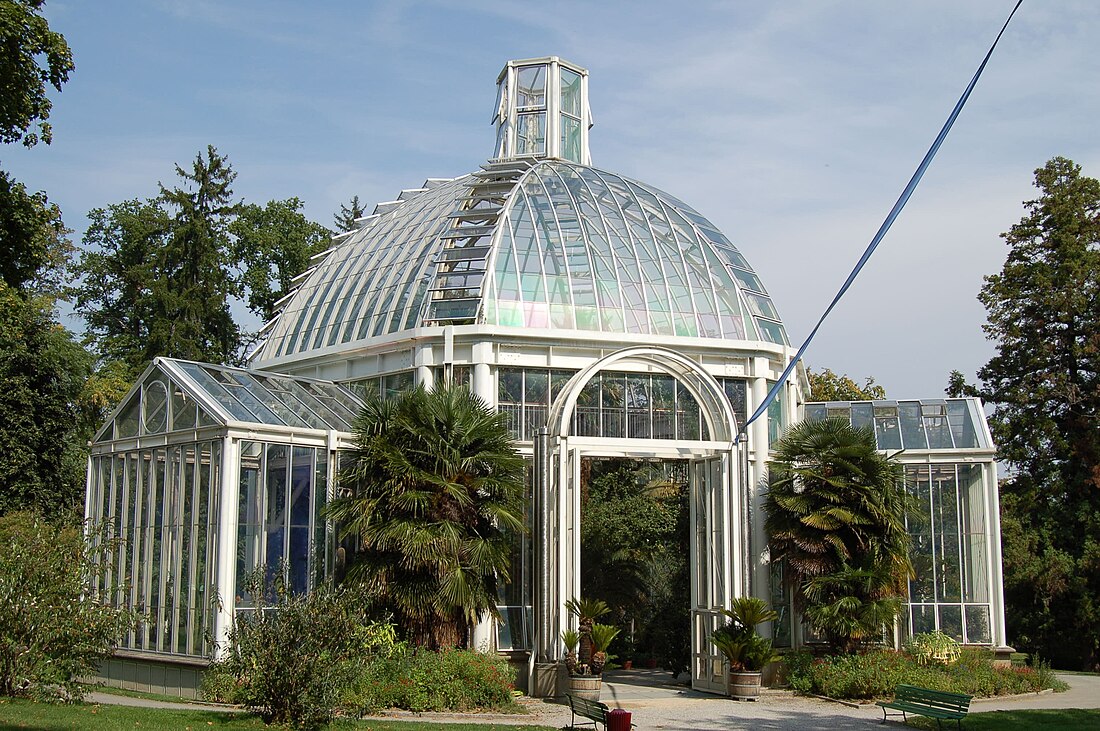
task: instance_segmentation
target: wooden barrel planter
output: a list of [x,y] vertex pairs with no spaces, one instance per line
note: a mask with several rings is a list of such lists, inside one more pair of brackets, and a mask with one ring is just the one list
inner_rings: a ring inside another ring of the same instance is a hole
[[589,700],[598,701],[600,696],[602,680],[601,676],[570,676],[569,683],[569,694]]
[[761,685],[761,672],[735,671],[730,671],[729,678],[729,695],[733,698],[739,700],[748,700],[755,701],[759,698]]

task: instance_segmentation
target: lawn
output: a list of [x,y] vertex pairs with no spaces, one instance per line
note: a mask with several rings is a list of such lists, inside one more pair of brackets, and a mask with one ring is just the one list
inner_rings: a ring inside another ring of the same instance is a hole
[[[203,728],[212,731],[236,731],[240,729],[262,729],[265,725],[257,717],[239,713],[225,713],[203,710],[172,710],[89,704],[67,705],[51,705],[22,700],[0,699],[0,729],[25,729],[29,731],[92,730],[131,728],[146,731],[198,731]],[[426,724],[415,722],[373,721],[339,722],[331,728],[353,731],[417,731],[423,729]],[[521,726],[467,723],[457,724],[433,724],[429,727],[435,731],[555,731],[549,727],[529,725]]]
[[[1100,727],[1100,709],[1043,709],[1037,710],[974,712],[969,713],[961,724],[963,731],[1032,731],[1036,728],[1048,728],[1060,731],[1094,731]],[[910,716],[908,728],[936,729],[936,722],[931,719]],[[883,729],[904,729],[900,722],[890,722]]]

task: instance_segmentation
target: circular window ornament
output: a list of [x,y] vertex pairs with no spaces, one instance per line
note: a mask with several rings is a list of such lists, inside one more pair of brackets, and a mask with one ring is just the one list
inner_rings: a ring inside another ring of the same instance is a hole
[[143,390],[143,422],[145,434],[165,432],[167,424],[167,408],[168,398],[167,389],[163,381],[155,380],[146,384]]

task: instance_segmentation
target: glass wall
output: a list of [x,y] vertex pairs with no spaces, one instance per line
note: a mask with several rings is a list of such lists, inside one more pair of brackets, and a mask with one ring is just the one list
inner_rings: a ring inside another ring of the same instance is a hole
[[[212,653],[216,566],[218,487],[221,455],[221,440],[210,440],[92,457],[90,477],[90,519],[105,524],[110,534],[123,540],[122,548],[97,588],[102,598],[116,606],[130,606],[142,614],[143,620],[119,643],[122,648],[207,657]],[[158,418],[152,409],[146,409],[146,421]]]
[[805,407],[805,419],[818,420],[828,417],[848,419],[854,427],[871,427],[875,433],[878,448],[885,450],[937,450],[993,448],[978,431],[977,421],[981,419],[979,402],[975,399],[927,399],[899,401],[826,402],[808,403]]
[[[709,435],[696,401],[684,387],[671,376],[606,371],[595,374],[579,395],[573,420],[572,433],[576,435],[621,438],[707,440]],[[550,406],[576,371],[530,368],[499,368],[498,373],[498,410],[507,415],[513,436],[520,440],[531,440],[547,420]],[[744,379],[719,379],[740,425],[745,420],[747,385]]]
[[911,553],[916,576],[910,583],[909,631],[914,634],[938,629],[964,643],[987,644],[992,641],[990,620],[989,549],[986,528],[982,466],[975,464],[935,464],[906,466],[906,485],[918,502],[918,510],[906,518],[913,544]]
[[508,583],[501,583],[498,587],[498,609],[501,621],[497,624],[497,649],[502,651],[531,649],[533,642],[533,617],[531,575],[533,568],[533,543],[534,528],[532,508],[533,467],[529,464],[526,470],[526,486],[523,504],[525,512],[524,517],[527,533],[512,533],[512,549]]
[[324,521],[319,517],[327,496],[328,453],[326,449],[249,441],[243,441],[240,450],[240,484],[238,509],[236,609],[249,609],[255,606],[255,598],[246,591],[246,577],[255,569],[265,567],[269,579],[274,578],[281,565],[285,570],[284,578],[288,589],[295,594],[305,593],[325,571],[326,558],[323,549],[326,545]]

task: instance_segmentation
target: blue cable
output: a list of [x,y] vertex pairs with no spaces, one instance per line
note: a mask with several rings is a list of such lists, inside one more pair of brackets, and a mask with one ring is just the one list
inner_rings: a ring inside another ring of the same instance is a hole
[[845,294],[905,206],[946,137],[969,97],[1007,27],[1023,0],[1018,0],[973,77],[952,111],[943,127],[895,204],[840,289],[783,373],[770,390],[761,404],[739,430],[734,442],[744,439],[745,430],[768,409],[794,369],[827,317]]

